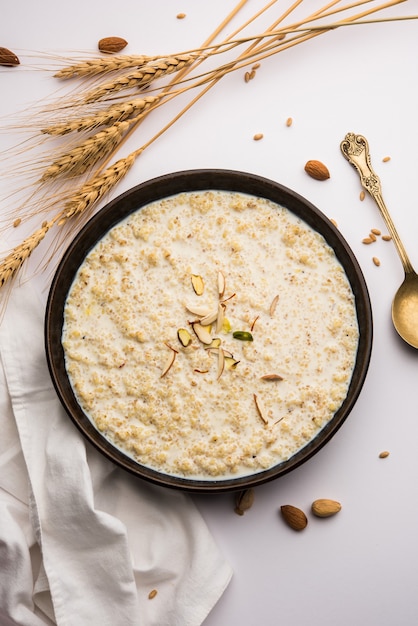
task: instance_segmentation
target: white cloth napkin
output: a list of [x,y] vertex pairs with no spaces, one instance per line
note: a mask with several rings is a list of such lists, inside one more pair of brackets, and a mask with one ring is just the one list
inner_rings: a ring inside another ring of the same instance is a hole
[[[44,354],[43,331],[44,305],[29,282],[13,289],[0,328],[0,563],[0,625],[39,626],[54,624],[65,626],[199,626],[224,591],[231,577],[231,569],[220,553],[206,525],[189,496],[174,490],[157,487],[134,477],[113,465],[85,441],[63,410],[51,383]],[[148,596],[153,588],[158,592],[152,600]]]

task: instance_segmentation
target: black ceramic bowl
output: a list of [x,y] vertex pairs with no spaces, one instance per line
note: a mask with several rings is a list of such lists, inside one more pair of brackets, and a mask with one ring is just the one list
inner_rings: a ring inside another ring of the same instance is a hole
[[[334,225],[314,206],[298,194],[275,182],[252,174],[226,170],[192,170],[165,175],[141,184],[113,200],[93,217],[70,244],[61,261],[53,280],[48,299],[45,322],[45,336],[46,354],[52,380],[58,395],[69,416],[85,437],[103,454],[119,466],[141,478],[163,486],[177,488],[191,492],[212,493],[245,489],[275,479],[299,466],[309,459],[323,447],[343,424],[353,407],[361,390],[368,370],[372,343],[372,317],[369,295],[362,272],[349,246]],[[74,394],[65,368],[64,353],[61,341],[64,308],[68,292],[77,271],[89,251],[107,231],[131,213],[152,202],[178,193],[209,189],[241,192],[268,199],[286,207],[320,233],[334,250],[347,275],[354,295],[360,334],[356,361],[351,381],[345,401],[325,427],[304,447],[287,460],[265,471],[230,479],[196,480],[162,473],[141,465],[114,446],[98,431],[81,409]]]

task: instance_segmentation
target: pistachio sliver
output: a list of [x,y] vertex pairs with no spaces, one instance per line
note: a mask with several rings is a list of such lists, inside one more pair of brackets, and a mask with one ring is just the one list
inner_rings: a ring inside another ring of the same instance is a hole
[[253,337],[251,333],[247,331],[234,331],[232,336],[236,339],[243,341],[253,341]]
[[204,283],[203,279],[200,275],[192,274],[191,279],[192,285],[196,295],[202,295],[204,291]]
[[192,338],[188,330],[184,328],[180,328],[177,332],[177,336],[180,343],[183,347],[187,347],[191,342]]
[[235,369],[239,363],[239,361],[235,360],[232,355],[230,356],[225,355],[225,368],[228,370]]
[[229,333],[231,330],[231,324],[228,318],[226,317],[225,316],[223,320],[222,328],[221,330],[225,333]]
[[216,337],[212,340],[211,344],[204,348],[208,350],[209,350],[213,348],[219,348],[219,347],[221,344],[221,339]]

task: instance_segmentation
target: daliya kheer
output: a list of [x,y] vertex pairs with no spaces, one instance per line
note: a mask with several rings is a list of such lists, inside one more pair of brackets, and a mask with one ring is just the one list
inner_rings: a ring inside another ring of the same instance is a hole
[[333,416],[346,397],[355,362],[359,336],[354,297],[344,269],[323,237],[290,210],[265,199],[240,193],[211,190],[199,192],[187,192],[154,202],[132,213],[101,238],[82,263],[67,296],[62,340],[68,376],[80,405],[102,435],[138,463],[167,474],[200,479],[224,479],[260,472],[285,461],[311,441]]

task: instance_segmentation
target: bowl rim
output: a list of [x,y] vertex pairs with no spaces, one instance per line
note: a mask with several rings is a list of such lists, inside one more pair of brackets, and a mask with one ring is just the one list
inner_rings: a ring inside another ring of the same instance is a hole
[[[274,480],[300,466],[322,449],[341,427],[354,407],[365,381],[370,361],[373,341],[373,324],[371,303],[365,278],[356,258],[346,240],[332,222],[314,205],[298,193],[279,183],[259,175],[236,170],[222,169],[193,169],[169,173],[145,181],[117,196],[90,218],[67,247],[54,274],[47,299],[44,326],[45,349],[48,367],[52,382],[59,399],[69,417],[81,433],[97,450],[114,463],[128,472],[157,485],[198,493],[216,493],[246,489]],[[312,440],[288,459],[266,470],[235,478],[202,480],[166,474],[142,465],[124,453],[101,434],[81,409],[75,397],[66,372],[61,338],[64,307],[68,291],[76,272],[89,251],[108,231],[130,214],[152,202],[185,192],[195,192],[205,190],[234,191],[265,198],[285,207],[319,232],[333,249],[344,269],[354,294],[359,331],[359,340],[355,365],[346,398],[334,415]]]

